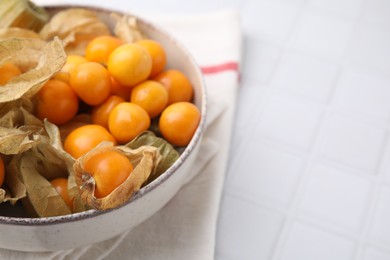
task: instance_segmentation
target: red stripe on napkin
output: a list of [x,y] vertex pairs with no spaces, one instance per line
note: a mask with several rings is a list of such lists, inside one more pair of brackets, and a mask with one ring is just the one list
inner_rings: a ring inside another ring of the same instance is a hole
[[239,71],[239,67],[237,62],[227,62],[221,64],[210,66],[202,66],[201,69],[204,74],[212,74],[230,70],[238,72]]

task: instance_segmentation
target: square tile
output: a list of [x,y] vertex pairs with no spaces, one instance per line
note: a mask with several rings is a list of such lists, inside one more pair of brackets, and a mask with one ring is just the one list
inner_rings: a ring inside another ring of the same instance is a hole
[[384,251],[380,249],[373,247],[367,247],[364,252],[363,255],[362,260],[389,260],[390,258],[390,252],[388,251]]
[[[230,188],[236,174],[240,174],[234,171],[234,166],[240,162],[238,162],[239,158],[239,157],[235,156],[231,156],[231,158],[227,165],[225,181],[224,179],[224,185],[225,189],[229,189]],[[230,149],[229,154],[235,154],[234,150],[235,151],[240,151],[241,147],[246,145],[246,144],[245,140],[243,143],[243,139],[244,141],[246,136],[239,132],[235,131],[233,131],[232,136]]]
[[277,68],[272,80],[272,84],[279,86],[284,89],[295,91],[308,97],[324,103],[328,100],[335,82],[335,79],[339,70],[337,65],[304,55],[297,52],[288,52],[282,59],[278,67]]
[[346,49],[352,33],[353,26],[352,22],[344,19],[328,16],[318,12],[307,12],[300,23],[297,26],[297,30],[293,38],[293,46],[300,49],[309,51],[325,57],[331,56],[332,57],[340,57],[344,55]]
[[259,113],[266,102],[267,94],[265,86],[258,85],[254,86],[246,85],[246,87],[238,90],[237,97],[237,104],[235,114],[235,119],[234,124],[235,130],[241,133],[251,134],[253,127],[247,127],[254,124],[253,123],[255,115]]
[[362,8],[363,2],[363,0],[308,0],[307,2],[310,7],[313,8],[318,11],[329,12],[336,15],[344,17],[353,18],[357,17],[359,14]]
[[385,139],[385,130],[383,129],[364,124],[350,118],[333,114],[328,119],[323,128],[324,130],[321,142],[318,149],[320,154],[326,157],[347,165],[357,168],[362,171],[374,173],[377,169],[381,157]]
[[[221,259],[252,259],[265,260],[270,259],[272,251],[277,240],[283,224],[283,216],[275,212],[247,202],[228,194],[222,198],[222,209],[235,209],[227,211],[221,211],[218,223],[217,238],[216,255],[225,256]],[[223,251],[218,251],[219,248],[223,248]]]
[[382,161],[381,169],[380,170],[381,174],[385,175],[384,177],[384,181],[390,184],[390,139],[387,139],[385,150],[382,157],[383,158]]
[[[241,191],[242,196],[253,198],[257,201],[261,201],[271,205],[276,205],[287,208],[291,202],[304,169],[305,163],[305,159],[300,157],[280,150],[259,142],[252,142],[241,146],[239,152],[240,155],[234,163],[231,169],[234,173],[234,177],[229,183],[236,189]],[[251,180],[249,183],[247,180]]]
[[243,6],[243,13],[245,14],[242,18],[243,24],[243,28],[247,29],[249,35],[255,35],[260,38],[270,40],[279,43],[284,44],[298,15],[298,6],[287,3],[275,1],[253,0],[246,0]]
[[361,15],[361,21],[365,23],[369,23],[375,25],[380,25],[384,27],[389,28],[390,26],[390,1],[386,0],[370,0],[365,2],[364,8]]
[[352,259],[354,248],[354,242],[344,238],[317,228],[300,223],[294,223],[287,238],[286,244],[282,250],[281,260],[313,260],[311,259],[320,260],[345,260]]
[[276,45],[250,35],[243,41],[245,46],[243,51],[243,67],[241,70],[243,83],[266,83],[268,82],[276,67],[279,62],[280,56],[281,56],[282,48]]
[[390,30],[372,26],[361,25],[356,27],[356,29],[349,44],[347,57],[349,61],[384,71],[386,73],[390,73]]
[[375,215],[371,224],[370,236],[373,240],[390,245],[390,220],[389,222],[390,216],[390,186],[383,186],[381,193],[376,206]]
[[300,210],[305,214],[320,220],[346,228],[358,231],[362,224],[369,201],[372,184],[366,179],[353,174],[347,173],[335,168],[330,167],[319,164],[314,164],[310,170],[308,183],[306,184],[304,196],[300,204]]
[[314,104],[305,102],[305,100],[299,97],[283,93],[275,92],[273,96],[270,97],[267,104],[259,117],[259,120],[256,125],[255,134],[267,138],[271,141],[275,141],[289,145],[305,151],[309,150],[313,143],[321,117],[322,112],[321,109]]
[[348,69],[341,74],[339,82],[338,81],[337,91],[335,95],[337,104],[342,106],[350,110],[358,113],[358,114],[371,116],[386,121],[390,119],[390,77],[385,77],[378,74],[370,73],[364,70]]

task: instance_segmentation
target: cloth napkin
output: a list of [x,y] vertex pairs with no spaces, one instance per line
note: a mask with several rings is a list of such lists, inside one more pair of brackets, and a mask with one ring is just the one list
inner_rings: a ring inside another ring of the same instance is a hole
[[205,135],[194,169],[197,173],[193,179],[188,181],[168,204],[150,218],[133,229],[109,240],[82,248],[53,252],[43,252],[31,253],[0,249],[0,259],[53,259],[57,260],[70,259],[170,259],[205,260],[214,258],[215,238],[219,205],[227,165],[238,81],[238,71],[241,55],[241,41],[240,20],[238,14],[233,11],[221,11],[211,13],[181,16],[173,15],[144,14],[142,16],[158,24],[171,33],[187,47],[203,70],[208,91],[209,98],[208,117]]

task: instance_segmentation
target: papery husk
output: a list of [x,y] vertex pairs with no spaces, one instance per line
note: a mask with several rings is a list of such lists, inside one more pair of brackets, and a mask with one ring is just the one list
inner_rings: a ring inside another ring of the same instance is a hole
[[[124,146],[118,146],[116,147],[108,143],[103,143],[77,160],[74,166],[76,181],[79,188],[82,200],[87,205],[95,209],[104,210],[117,207],[128,201],[132,197],[134,193],[138,191],[142,185],[147,179],[158,163],[161,157],[156,148],[151,146],[143,146],[133,150]],[[134,167],[133,171],[125,181],[104,198],[96,198],[94,194],[95,190],[95,180],[90,174],[84,170],[84,163],[92,156],[108,150],[110,150],[122,152],[130,160]]]
[[61,41],[56,38],[50,43],[37,39],[13,39],[5,40],[0,42],[0,64],[7,62],[11,62],[19,67],[24,67],[28,71],[11,80],[5,85],[0,88],[0,153],[8,155],[13,155],[22,153],[35,146],[40,142],[40,135],[43,129],[43,123],[33,115],[33,104],[30,98],[37,93],[42,85],[54,75],[62,67],[65,62],[66,58]]
[[22,114],[23,120],[23,125],[34,126],[43,127],[43,124],[41,120],[36,117],[36,116],[32,114],[32,112],[28,110],[29,108],[24,107],[20,107],[20,110]]
[[[34,138],[35,144],[28,143],[19,145],[3,145],[0,141],[0,148],[6,149],[12,147],[17,150],[11,160],[6,166],[6,171],[5,182],[10,191],[5,193],[0,190],[0,202],[9,201],[14,204],[17,200],[21,199],[24,207],[29,216],[34,217],[46,217],[63,215],[87,210],[82,203],[75,184],[71,188],[77,190],[77,196],[69,194],[71,198],[75,198],[73,201],[73,207],[71,210],[49,181],[53,179],[62,177],[68,178],[69,171],[73,171],[73,167],[74,159],[67,153],[62,148],[58,127],[45,120],[43,126],[24,125],[17,129],[6,129],[8,135],[11,130],[15,132],[14,138],[9,138],[7,142],[17,141],[30,131],[35,133]],[[24,110],[27,120],[34,121],[28,111]],[[7,155],[8,151],[0,151]]]
[[48,43],[39,39],[18,39],[14,38],[6,40],[0,42],[0,65],[9,62],[13,63],[26,72],[13,78],[5,85],[0,88],[0,103],[10,102],[18,99],[22,97],[31,98],[37,93],[43,84],[47,82],[50,78],[62,68],[66,61],[66,55],[64,51],[62,42],[57,38]]
[[36,145],[40,142],[40,136],[36,132],[41,130],[33,126],[23,126],[19,128],[8,128],[0,127],[0,153],[7,155],[14,155],[22,153],[30,149]]
[[33,147],[30,152],[37,162],[37,170],[42,176],[48,180],[51,180],[57,178],[68,178],[67,161],[68,157],[63,156],[60,152],[51,145],[50,144],[49,138],[45,136],[41,136],[41,140],[39,144]]
[[[18,125],[21,125],[17,122],[19,122],[23,121],[23,116],[22,112],[18,107],[13,105],[13,104],[8,105],[10,106],[4,106],[5,110],[4,108],[5,113],[4,114],[0,113],[1,114],[0,119],[0,127],[9,128],[13,128]],[[8,111],[7,109],[8,107]]]
[[32,109],[30,106],[32,104],[28,100],[20,99],[19,100],[6,103],[0,105],[0,153],[7,155],[12,155],[21,153],[37,145],[40,141],[40,136],[43,132],[43,123],[28,111]]
[[114,29],[114,35],[123,40],[124,42],[131,43],[144,39],[145,37],[139,29],[138,27],[136,18],[131,16],[125,15],[121,16],[117,14],[114,13],[110,15],[116,20],[116,23]]
[[9,191],[3,188],[0,188],[0,203],[3,203],[8,202],[12,205],[16,205],[14,204],[20,199],[26,196],[24,195],[26,194],[13,197]]
[[84,55],[86,46],[90,41],[98,36],[111,34],[107,25],[103,22],[100,19],[94,12],[86,9],[78,8],[71,8],[59,12],[53,16],[50,20],[42,29],[39,34],[44,39],[48,40],[52,39],[56,36],[64,41],[67,54],[73,54]]
[[0,41],[2,40],[14,38],[30,38],[39,39],[40,37],[37,33],[31,30],[16,27],[13,27],[9,28],[1,28],[0,31]]
[[[47,42],[41,39],[21,38],[8,38],[0,41],[0,66],[6,63],[11,63],[15,65],[23,72],[25,72],[36,67],[41,56],[43,48],[47,45]],[[16,79],[17,77],[13,78]]]
[[44,24],[48,21],[49,17],[44,8],[40,7],[36,5],[32,2],[28,0],[0,0],[0,28],[15,27],[25,28],[37,31],[41,29]]
[[7,166],[6,164],[5,175],[5,183],[9,188],[10,186],[10,191],[8,191],[4,190],[5,194],[4,193],[4,197],[0,203],[9,201],[13,206],[18,200],[19,200],[25,197],[26,197],[26,188],[25,186],[18,176],[17,172],[19,167],[16,160],[11,160],[11,161]]
[[4,189],[0,188],[0,203],[3,203],[5,199],[6,195],[6,191]]
[[26,98],[22,98],[17,100],[1,104],[0,105],[0,127],[9,128],[16,128],[19,126],[24,125],[35,126],[39,126],[43,127],[43,122],[37,118],[33,114],[33,104],[31,100]]
[[[89,208],[84,206],[81,200],[74,178],[73,166],[75,159],[63,150],[58,127],[44,119],[44,125],[45,133],[40,136],[40,142],[36,145],[27,151],[14,156],[10,163],[7,165],[6,182],[14,195],[18,194],[23,197],[22,202],[25,209],[29,216],[34,217],[46,217],[64,215],[84,211]],[[70,209],[56,190],[49,181],[56,178],[68,178],[68,194],[72,200],[73,205]]]
[[150,183],[158,177],[168,169],[180,156],[180,155],[171,144],[164,139],[156,136],[153,132],[149,131],[145,131],[136,137],[131,141],[124,146],[128,147],[132,149],[136,149],[144,145],[156,147],[161,155],[161,159],[155,169],[149,177],[146,183]]
[[[26,197],[22,198],[22,202],[27,214],[31,217],[47,217],[65,215],[72,213],[64,201],[51,183],[38,172],[38,162],[34,155],[34,151],[30,150],[26,152],[15,156],[11,162],[14,167],[8,169],[10,174],[14,175],[13,177],[17,178],[24,184],[26,192]],[[11,189],[15,189],[14,187],[10,187]]]
[[48,135],[50,139],[50,145],[54,150],[56,157],[61,159],[62,165],[66,167],[67,171],[68,185],[68,195],[72,200],[72,212],[81,212],[90,208],[85,205],[81,199],[78,187],[75,179],[75,175],[73,166],[75,162],[75,159],[63,149],[60,135],[60,131],[56,125],[49,122],[49,121],[45,120],[45,128]]

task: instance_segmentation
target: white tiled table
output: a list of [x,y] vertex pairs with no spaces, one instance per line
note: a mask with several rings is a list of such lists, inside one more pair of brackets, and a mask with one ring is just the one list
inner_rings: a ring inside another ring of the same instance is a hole
[[225,188],[219,225],[217,259],[264,259],[303,260],[320,259],[345,260],[349,259],[380,260],[390,259],[390,142],[388,138],[390,114],[390,1],[329,0],[279,1],[264,0],[260,1],[245,1],[241,7],[247,49],[239,100],[232,156]]
[[[231,154],[218,225],[216,259],[225,260],[241,259],[280,260],[390,260],[390,0],[201,0],[190,3],[182,0],[144,1],[127,0],[126,5],[132,6],[134,12],[152,11],[182,13],[195,13],[230,8],[236,9],[241,13],[244,36],[244,59]],[[110,7],[121,0],[101,2]]]

